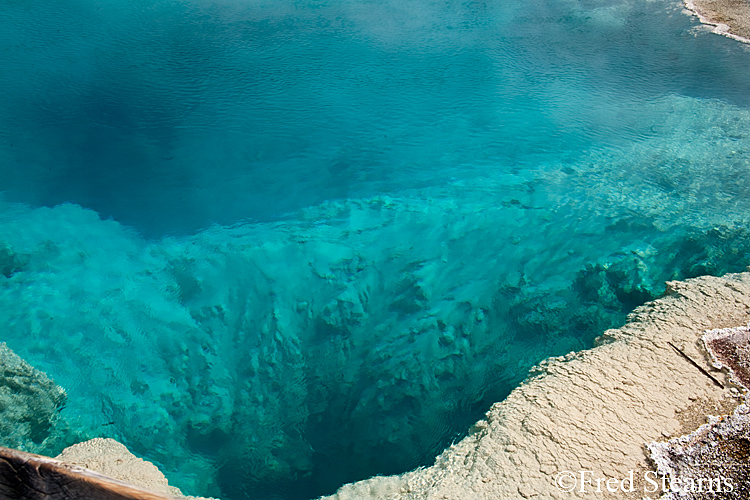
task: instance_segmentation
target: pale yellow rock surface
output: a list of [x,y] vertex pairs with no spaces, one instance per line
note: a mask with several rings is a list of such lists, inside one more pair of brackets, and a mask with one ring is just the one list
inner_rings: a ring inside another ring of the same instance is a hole
[[407,500],[428,499],[482,500],[519,499],[625,498],[622,492],[607,493],[605,483],[601,485],[602,492],[594,492],[595,482],[581,493],[578,483],[574,492],[564,491],[555,483],[560,474],[569,471],[579,476],[582,470],[591,471],[590,478],[627,479],[631,470],[635,473],[635,491],[628,498],[648,497],[643,480],[637,481],[648,467],[645,443],[691,432],[682,425],[682,414],[700,402],[727,401],[730,389],[721,389],[670,347],[667,342],[672,342],[722,382],[727,383],[726,374],[713,369],[700,343],[703,330],[748,324],[750,317],[750,274],[742,273],[721,278],[705,277],[669,284],[668,296],[636,309],[625,326],[605,333],[598,347],[543,362],[532,377],[513,391],[505,401],[493,405],[483,421],[478,422],[467,437],[443,452],[432,467],[421,469],[399,476],[375,478],[343,487],[327,500],[374,498]]
[[182,496],[181,491],[177,488],[170,486],[166,478],[155,465],[132,454],[125,446],[113,439],[96,438],[72,446],[65,449],[55,459],[66,463],[89,469],[110,477],[157,493],[174,496]]

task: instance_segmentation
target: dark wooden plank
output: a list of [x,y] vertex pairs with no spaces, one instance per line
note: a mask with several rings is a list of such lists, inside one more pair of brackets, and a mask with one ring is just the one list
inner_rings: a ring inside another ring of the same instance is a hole
[[174,497],[157,494],[80,467],[68,465],[48,457],[27,453],[12,449],[0,447],[0,500],[174,500]]

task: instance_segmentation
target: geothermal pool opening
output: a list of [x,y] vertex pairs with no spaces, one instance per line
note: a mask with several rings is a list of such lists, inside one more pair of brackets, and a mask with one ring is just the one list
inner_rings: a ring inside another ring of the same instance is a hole
[[69,403],[61,412],[69,426],[46,430],[31,451],[56,455],[63,446],[92,437],[113,437],[161,468],[172,483],[193,495],[294,500],[332,493],[345,482],[424,466],[525,378],[529,368],[546,357],[586,348],[606,329],[621,325],[631,309],[664,293],[665,280],[742,271],[750,255],[750,112],[750,53],[738,42],[704,32],[678,3],[615,0],[499,2],[329,0],[325,2],[247,0],[99,3],[9,4],[0,15],[0,296],[0,331],[11,349],[66,389]]

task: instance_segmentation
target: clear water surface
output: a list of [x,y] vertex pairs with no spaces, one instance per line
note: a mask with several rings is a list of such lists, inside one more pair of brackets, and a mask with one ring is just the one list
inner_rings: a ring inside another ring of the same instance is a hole
[[522,380],[529,367],[545,357],[588,347],[604,329],[619,325],[632,308],[663,293],[665,280],[743,270],[750,257],[750,69],[748,46],[708,33],[674,1],[612,0],[445,1],[441,0],[317,0],[3,1],[0,19],[0,332],[11,348],[68,390],[67,429],[55,429],[31,451],[57,453],[62,445],[93,436],[111,436],[162,468],[172,483],[191,493],[239,499],[301,499],[329,493],[345,482],[430,464],[434,456]]

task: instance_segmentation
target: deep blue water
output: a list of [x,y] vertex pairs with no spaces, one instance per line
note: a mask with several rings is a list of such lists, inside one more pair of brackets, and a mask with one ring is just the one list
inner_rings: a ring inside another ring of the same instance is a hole
[[632,308],[663,293],[665,280],[743,270],[750,261],[750,69],[749,47],[705,31],[674,2],[621,1],[301,1],[281,0],[54,2],[4,0],[0,19],[0,339],[67,389],[69,430],[58,430],[32,451],[57,453],[60,443],[109,435],[158,465],[185,493],[244,498],[302,499],[332,492],[344,482],[423,466],[525,377],[528,368],[542,358],[588,347],[604,329],[619,325]]

